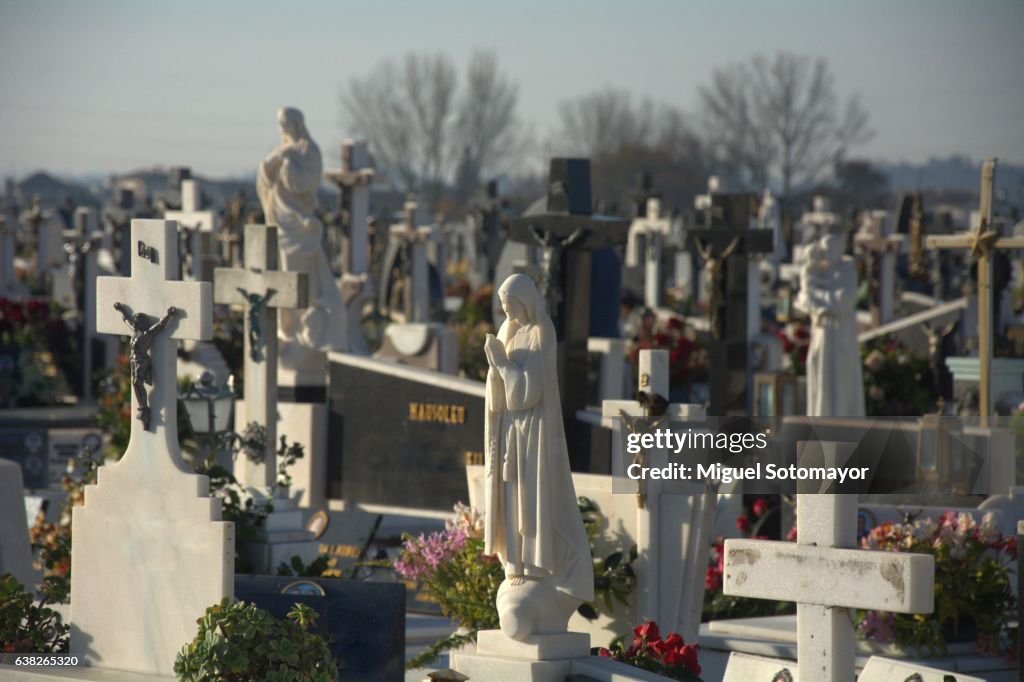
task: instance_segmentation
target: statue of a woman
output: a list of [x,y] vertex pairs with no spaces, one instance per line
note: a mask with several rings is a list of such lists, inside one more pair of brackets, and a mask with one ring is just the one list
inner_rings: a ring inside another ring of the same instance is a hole
[[[296,339],[304,346],[321,351],[332,350],[347,350],[344,307],[323,248],[323,225],[314,212],[317,205],[316,194],[321,182],[323,164],[320,151],[306,129],[302,113],[295,108],[282,108],[277,115],[282,135],[282,141],[258,167],[257,190],[267,224],[278,226],[282,269],[309,273],[311,306],[303,311],[283,309],[279,312],[279,332],[283,340]],[[282,366],[302,364],[290,355],[296,351],[282,344],[281,355]]]
[[857,289],[856,272],[851,258],[844,256],[844,241],[840,235],[829,234],[807,247],[801,271],[801,288],[796,304],[810,315],[812,324],[810,345],[807,360],[807,416],[832,417],[856,417],[865,415],[864,391],[855,312]]
[[566,632],[568,619],[580,603],[593,600],[593,575],[592,560],[571,477],[557,382],[555,330],[536,286],[527,275],[510,275],[497,292],[506,317],[496,337],[488,334],[484,349],[489,363],[486,392],[486,440],[485,553],[499,555],[505,566],[506,579],[499,589],[497,602],[501,628],[507,636],[520,640],[533,635]]

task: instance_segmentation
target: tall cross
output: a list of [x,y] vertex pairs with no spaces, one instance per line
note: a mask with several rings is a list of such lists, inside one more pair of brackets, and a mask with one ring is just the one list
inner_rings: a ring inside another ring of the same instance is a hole
[[97,277],[97,332],[131,336],[129,360],[132,373],[132,418],[130,442],[125,456],[162,456],[167,453],[171,462],[183,471],[188,471],[180,456],[177,441],[177,409],[176,340],[209,340],[212,336],[212,286],[208,283],[174,281],[178,274],[177,225],[174,221],[156,220],[133,220],[131,226],[131,277]]
[[872,255],[872,262],[876,256],[880,259],[879,268],[879,294],[876,325],[882,325],[893,320],[894,310],[896,254],[904,243],[905,236],[897,234],[886,234],[885,224],[887,215],[885,211],[873,211],[863,219],[867,230],[859,232],[854,238],[855,244],[862,249]]
[[[369,156],[365,142],[348,139],[342,142],[341,157],[341,168],[336,171],[328,171],[324,177],[339,188],[339,217],[341,232],[347,240],[347,248],[342,261],[340,271],[349,274],[360,275],[369,271],[369,256],[367,219],[369,212],[369,187],[376,173],[369,165]],[[342,250],[336,247],[336,255],[340,255]]]
[[982,172],[979,208],[980,220],[972,231],[955,235],[932,236],[926,237],[926,247],[933,249],[969,249],[971,256],[977,259],[979,373],[979,416],[988,417],[992,415],[990,384],[994,334],[992,315],[993,296],[992,287],[992,255],[995,250],[1024,248],[1024,237],[1001,237],[998,231],[992,228],[992,200],[996,162],[995,158],[984,161]]
[[[657,197],[648,197],[644,216],[633,219],[630,230],[631,239],[642,233],[645,237],[644,252],[644,268],[645,280],[644,297],[646,306],[654,310],[661,306],[662,298],[662,282],[661,261],[665,238],[670,234],[672,225],[671,215],[662,213],[661,200]],[[639,250],[635,244],[634,249]]]
[[244,352],[245,424],[256,422],[266,428],[264,460],[259,463],[246,462],[240,477],[243,483],[255,489],[271,488],[276,483],[277,367],[277,308],[303,308],[308,306],[309,289],[308,274],[304,272],[278,270],[279,262],[277,226],[245,225],[244,268],[216,268],[214,272],[214,302],[224,304],[240,304],[246,306]]
[[[638,580],[636,621],[655,620],[667,628],[678,629],[687,641],[696,639],[703,599],[702,575],[707,565],[715,503],[715,493],[703,484],[674,481],[624,479],[635,486],[637,497],[637,552],[636,569]],[[669,353],[665,350],[640,350],[638,366],[638,396],[644,400],[605,400],[602,404],[602,423],[613,430],[613,472],[625,471],[632,461],[624,461],[624,435],[704,419],[705,409],[700,405],[668,403],[669,387]],[[651,467],[664,467],[669,463],[666,449],[653,449],[635,454],[636,463]],[[659,558],[666,554],[687,557],[683,570],[661,571],[670,565]]]
[[[797,651],[798,679],[825,682],[853,682],[855,675],[854,655],[855,633],[850,609],[880,610],[898,613],[932,613],[934,606],[934,557],[927,555],[857,549],[857,494],[822,491],[812,492],[797,494],[797,542],[732,539],[724,541],[725,563],[723,590],[725,595],[797,602]],[[854,448],[854,444],[813,441],[798,443],[798,466],[804,463],[846,464]],[[821,486],[819,480],[801,483]]]
[[216,228],[216,217],[214,211],[200,210],[201,194],[199,183],[195,180],[187,179],[181,182],[182,209],[178,211],[167,211],[164,219],[178,221],[188,245],[189,267],[182,277],[187,273],[190,279],[201,281],[212,281],[212,263],[214,259],[211,241]]

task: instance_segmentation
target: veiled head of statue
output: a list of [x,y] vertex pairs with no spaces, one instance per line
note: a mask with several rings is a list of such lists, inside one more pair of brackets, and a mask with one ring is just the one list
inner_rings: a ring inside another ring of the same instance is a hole
[[300,140],[309,137],[304,122],[304,117],[301,111],[292,107],[285,107],[279,110],[278,117],[278,121],[283,135],[294,140]]
[[507,278],[499,289],[498,295],[506,315],[519,325],[532,324],[538,322],[543,311],[543,302],[533,280],[528,276],[520,274],[514,274]]

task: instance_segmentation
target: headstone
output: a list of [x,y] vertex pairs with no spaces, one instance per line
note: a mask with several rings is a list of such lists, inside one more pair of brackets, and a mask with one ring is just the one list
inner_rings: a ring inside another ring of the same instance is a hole
[[708,349],[711,381],[709,415],[749,414],[752,383],[750,344],[761,331],[760,271],[754,256],[770,252],[774,236],[770,230],[752,229],[756,222],[756,197],[751,194],[718,194],[712,193],[697,205],[704,211],[704,227],[689,230],[687,237],[688,248],[699,254],[704,262],[709,324],[712,339]]
[[558,341],[558,367],[562,406],[567,437],[573,445],[570,456],[574,469],[587,469],[589,464],[588,429],[575,418],[576,411],[587,407],[587,340],[590,335],[591,249],[619,245],[626,241],[628,228],[624,219],[592,214],[590,163],[588,159],[553,158],[550,165],[546,203],[511,221],[509,239],[543,249],[541,289],[554,324]]
[[[797,543],[731,539],[725,541],[725,566],[723,590],[726,595],[797,602],[797,671],[800,679],[827,682],[853,681],[855,676],[854,655],[854,624],[847,609],[883,610],[896,613],[931,613],[934,607],[934,556],[853,549],[857,543],[857,495],[841,492],[833,481],[823,490],[820,481],[806,481],[799,483],[797,499]],[[847,462],[854,448],[853,444],[807,441],[799,445],[797,466],[823,462],[836,466]]]
[[182,253],[182,279],[211,282],[213,278],[213,270],[218,260],[213,247],[213,240],[217,227],[217,217],[214,211],[201,209],[201,188],[197,180],[185,179],[181,181],[181,211],[166,211],[165,219],[175,221],[179,224],[180,236],[184,240],[182,250],[187,249],[187,255]]
[[871,656],[858,677],[858,682],[888,682],[892,681],[905,682],[953,682],[985,682],[984,678],[968,675],[958,671],[943,670],[923,665],[919,663],[913,663],[877,656]]
[[208,478],[188,472],[177,445],[177,381],[174,339],[210,339],[212,331],[212,287],[209,283],[173,282],[178,271],[177,230],[174,221],[137,220],[132,223],[133,256],[131,278],[101,277],[97,283],[98,297],[97,328],[101,333],[131,334],[132,402],[131,440],[121,460],[100,467],[96,484],[86,487],[85,504],[74,508],[71,599],[71,652],[94,666],[144,673],[170,675],[178,650],[195,635],[196,621],[207,608],[233,593],[234,525],[221,520],[220,501],[208,496]]
[[0,574],[11,573],[28,592],[33,593],[35,589],[36,573],[32,565],[32,551],[27,530],[28,526],[23,498],[24,492],[21,468],[17,463],[4,459],[0,459]]
[[325,477],[328,497],[352,503],[374,504],[450,511],[455,502],[466,501],[465,464],[482,460],[484,405],[484,386],[480,383],[386,362],[344,354],[330,354],[330,409],[327,450],[330,454]]

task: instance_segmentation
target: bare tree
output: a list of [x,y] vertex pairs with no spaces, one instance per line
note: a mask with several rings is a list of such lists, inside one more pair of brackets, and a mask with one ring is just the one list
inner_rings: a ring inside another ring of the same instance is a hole
[[868,115],[855,96],[849,98],[843,107],[835,90],[834,79],[824,60],[780,52],[771,58],[761,55],[713,71],[710,84],[699,88],[703,123],[715,155],[727,171],[746,180],[755,189],[764,188],[773,177],[780,180],[783,201],[794,187],[813,183],[826,171],[842,160],[850,148],[869,139]]
[[403,190],[417,192],[428,205],[435,206],[457,166],[463,181],[477,186],[481,173],[497,169],[517,148],[519,124],[516,114],[517,88],[499,72],[494,54],[476,52],[469,62],[464,87],[459,91],[457,71],[450,58],[444,55],[409,54],[399,61],[388,60],[379,64],[364,77],[353,78],[342,92],[343,123],[352,131],[367,138],[378,164],[399,182]]

